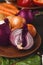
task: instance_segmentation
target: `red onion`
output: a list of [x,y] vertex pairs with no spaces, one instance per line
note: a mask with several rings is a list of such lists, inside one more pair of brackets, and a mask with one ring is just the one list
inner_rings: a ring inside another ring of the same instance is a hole
[[25,18],[27,23],[31,23],[34,17],[34,13],[33,15],[32,10],[27,9],[24,9],[20,10],[20,11],[17,15],[22,17]]
[[[11,43],[19,49],[19,50],[22,49],[26,50],[31,48],[33,46],[34,42],[33,38],[28,31],[25,37],[25,38],[27,42],[28,43],[22,43],[23,38],[22,37],[22,30],[24,29],[17,29],[15,30],[11,33],[10,38]],[[23,44],[26,44],[24,47]],[[25,42],[25,41],[24,40],[24,42]]]
[[0,45],[5,46],[5,45],[9,45],[9,40],[10,32],[11,32],[9,27],[4,20],[1,20],[0,23]]

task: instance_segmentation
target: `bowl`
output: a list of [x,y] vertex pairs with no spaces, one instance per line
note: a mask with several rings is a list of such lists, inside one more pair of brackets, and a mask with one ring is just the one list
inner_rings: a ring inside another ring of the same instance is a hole
[[40,47],[41,43],[41,38],[39,34],[37,33],[34,39],[35,40],[34,45],[31,49],[25,51],[21,51],[16,48],[15,47],[11,45],[12,46],[3,47],[5,46],[0,46],[0,56],[4,57],[13,58],[18,58],[26,56],[36,52],[39,47]]
[[42,0],[37,1],[39,0],[33,0],[33,3],[36,5],[40,7],[40,6],[43,7],[43,2],[40,1]]

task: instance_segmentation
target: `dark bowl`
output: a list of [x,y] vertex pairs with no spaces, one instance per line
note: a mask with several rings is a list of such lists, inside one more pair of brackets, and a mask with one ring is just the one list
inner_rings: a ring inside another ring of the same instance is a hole
[[33,4],[40,7],[40,6],[43,7],[43,2],[40,2],[33,0]]
[[39,34],[37,32],[37,35],[35,37],[35,41],[34,46],[30,49],[25,51],[21,51],[16,48],[12,46],[4,47],[0,46],[0,56],[4,57],[13,58],[23,57],[31,54],[35,52],[36,52],[36,50],[40,47],[41,43],[41,38]]

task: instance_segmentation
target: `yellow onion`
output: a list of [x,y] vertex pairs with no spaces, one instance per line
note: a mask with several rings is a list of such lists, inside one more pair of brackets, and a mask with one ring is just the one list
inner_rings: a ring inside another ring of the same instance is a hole
[[33,37],[35,37],[35,36],[37,32],[35,26],[31,24],[27,24],[27,26],[28,30]]
[[6,17],[9,19],[9,23],[11,30],[13,30],[23,27],[23,24],[26,23],[25,19],[19,16],[15,16],[14,15]]

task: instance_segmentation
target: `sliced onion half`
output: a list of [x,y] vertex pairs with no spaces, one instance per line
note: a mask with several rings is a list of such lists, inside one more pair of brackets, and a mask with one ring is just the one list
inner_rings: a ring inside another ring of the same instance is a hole
[[[23,46],[22,39],[23,41],[22,36],[22,29],[17,29],[15,30],[11,33],[10,38],[11,43],[15,46],[20,50],[21,49],[22,51],[22,49],[26,50],[31,48],[33,46],[34,42],[33,38],[29,32],[28,31],[25,37],[26,41],[27,41],[26,46],[23,47],[22,44]],[[25,41],[24,40],[24,42],[25,42]]]

